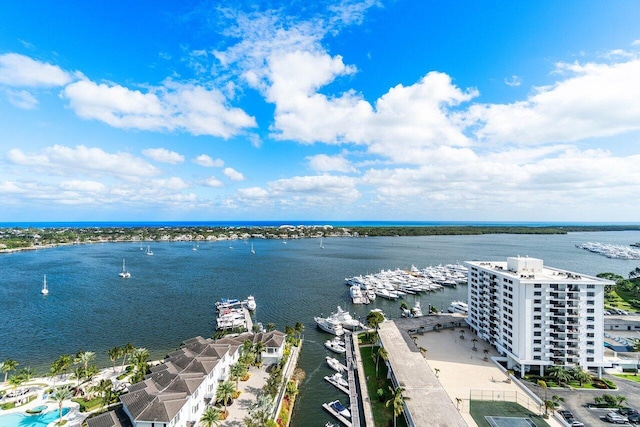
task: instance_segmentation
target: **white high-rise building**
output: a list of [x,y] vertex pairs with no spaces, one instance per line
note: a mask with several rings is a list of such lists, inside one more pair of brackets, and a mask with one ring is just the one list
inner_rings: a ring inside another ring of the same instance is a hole
[[603,309],[605,286],[614,282],[595,277],[544,266],[543,260],[526,257],[509,257],[506,262],[482,261],[465,262],[468,268],[468,298],[469,302],[468,323],[478,336],[495,346],[499,353],[507,357],[508,369],[519,371],[521,375],[533,367],[543,375],[545,367],[556,365],[572,367],[579,366],[585,369],[596,369],[600,376],[602,368],[609,365],[603,360]]

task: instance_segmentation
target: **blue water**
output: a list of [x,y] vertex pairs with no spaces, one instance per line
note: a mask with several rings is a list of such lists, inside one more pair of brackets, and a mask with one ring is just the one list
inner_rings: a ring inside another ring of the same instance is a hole
[[[290,240],[285,244],[278,240],[254,240],[255,255],[250,255],[250,246],[239,242],[201,242],[198,251],[192,251],[193,244],[185,242],[150,244],[155,256],[146,256],[136,243],[80,245],[0,255],[0,360],[10,357],[20,362],[20,367],[30,366],[40,372],[46,371],[54,359],[64,353],[74,354],[80,350],[97,352],[97,364],[108,366],[107,349],[129,343],[149,349],[152,358],[161,358],[179,345],[182,340],[198,335],[209,336],[214,332],[213,303],[222,297],[244,298],[251,293],[258,303],[256,319],[264,323],[273,322],[280,329],[301,321],[306,328],[300,366],[307,374],[293,417],[293,426],[322,425],[330,419],[320,405],[344,396],[322,380],[329,372],[324,363],[326,334],[315,329],[312,316],[331,313],[340,304],[357,317],[365,317],[371,308],[381,308],[390,318],[398,317],[400,303],[380,299],[368,306],[353,306],[349,301],[345,277],[376,272],[381,269],[419,267],[469,260],[504,260],[507,256],[522,255],[543,258],[548,265],[587,274],[609,271],[624,275],[640,265],[639,261],[613,260],[576,248],[575,244],[590,241],[618,244],[627,244],[640,241],[640,231],[573,233],[566,235],[506,235],[340,238],[325,238],[323,251],[317,239]],[[407,297],[410,307],[417,297],[425,309],[429,303],[444,310],[452,300],[466,299],[466,285],[433,293]],[[124,257],[132,276],[129,280],[118,277]],[[44,273],[47,277],[50,294],[44,298],[40,293]]]
[[[0,415],[0,427],[45,427],[50,423],[58,420],[60,415],[58,409],[37,415],[30,415],[18,413],[14,413],[6,415]],[[69,408],[62,408],[62,416],[65,416],[69,412]]]

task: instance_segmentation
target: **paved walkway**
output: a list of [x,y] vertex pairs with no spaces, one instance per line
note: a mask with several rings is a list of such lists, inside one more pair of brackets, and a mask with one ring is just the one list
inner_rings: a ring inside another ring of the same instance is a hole
[[[462,416],[469,426],[477,426],[468,412],[468,402],[471,390],[495,391],[497,396],[503,391],[518,392],[524,396],[525,392],[514,382],[509,383],[505,382],[506,376],[501,370],[490,358],[500,355],[487,343],[479,339],[475,344],[477,351],[473,350],[474,343],[471,331],[465,328],[464,339],[460,339],[460,328],[447,328],[434,332],[428,332],[421,335],[416,335],[417,345],[428,349],[424,356],[435,375],[437,369],[437,378],[453,402],[456,402],[456,398],[463,399],[465,407],[461,407]],[[554,419],[547,419],[548,425],[561,427],[560,423]],[[489,350],[487,356],[490,360],[484,360],[484,348]]]
[[242,392],[232,405],[228,407],[229,413],[229,417],[219,425],[222,427],[245,427],[244,419],[249,413],[249,407],[257,398],[269,376],[264,367],[261,368],[251,367],[249,371],[251,375],[248,381],[239,381],[239,390]]

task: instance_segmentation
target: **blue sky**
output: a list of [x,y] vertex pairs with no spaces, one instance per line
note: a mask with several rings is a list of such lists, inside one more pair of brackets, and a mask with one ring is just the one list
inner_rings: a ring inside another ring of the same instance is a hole
[[342,0],[317,2],[213,1],[93,2],[80,8],[72,2],[1,2],[0,12],[0,221],[201,220],[281,220],[636,221],[640,198],[640,6],[637,2],[377,1]]

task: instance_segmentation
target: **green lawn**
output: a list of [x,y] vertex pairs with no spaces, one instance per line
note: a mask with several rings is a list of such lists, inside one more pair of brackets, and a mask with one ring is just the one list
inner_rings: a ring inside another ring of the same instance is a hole
[[526,409],[520,405],[514,402],[502,402],[482,401],[472,400],[470,404],[470,414],[479,427],[491,427],[484,417],[489,416],[518,417],[528,417],[534,422],[537,427],[548,427],[549,425],[539,416]]
[[640,382],[640,375],[630,374],[614,374],[615,377],[617,377],[632,381],[639,382]]
[[[378,375],[376,378],[376,371],[375,362],[371,356],[373,347],[367,346],[365,347],[360,347],[364,371],[367,379],[367,386],[376,427],[393,426],[393,413],[391,408],[387,408],[384,402],[389,399],[390,393],[389,389],[392,385],[390,380],[386,379],[387,373],[387,367],[381,359],[378,365]],[[396,421],[398,427],[406,427],[406,423],[404,418],[401,414]],[[382,388],[385,392],[385,397],[383,401],[380,401],[376,391]]]

